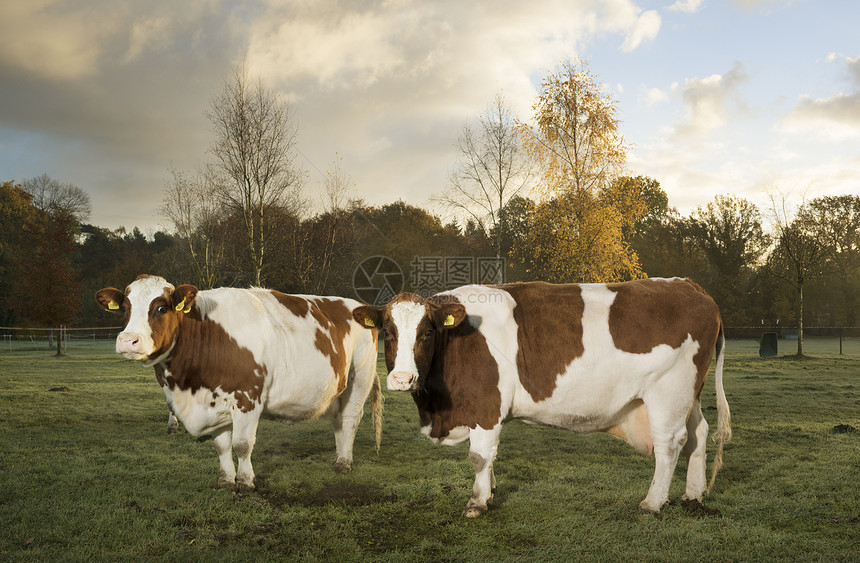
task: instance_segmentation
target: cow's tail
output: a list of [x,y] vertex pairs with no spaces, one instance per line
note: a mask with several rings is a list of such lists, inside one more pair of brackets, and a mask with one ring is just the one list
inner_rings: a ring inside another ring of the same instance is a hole
[[370,399],[373,423],[375,432],[376,449],[378,454],[380,449],[382,436],[382,419],[384,399],[382,392],[378,374],[374,373],[372,387],[370,395]]
[[732,432],[730,423],[731,415],[723,385],[723,373],[725,353],[725,345],[724,328],[721,321],[716,347],[715,386],[718,417],[717,427],[711,437],[717,444],[717,450],[713,464],[711,477],[707,492],[712,489],[718,472],[723,464],[723,457],[724,445],[732,439]]

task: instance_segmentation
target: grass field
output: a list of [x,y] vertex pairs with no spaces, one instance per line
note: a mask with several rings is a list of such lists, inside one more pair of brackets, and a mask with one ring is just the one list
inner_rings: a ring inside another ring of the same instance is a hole
[[[259,488],[243,497],[214,487],[219,468],[212,444],[184,434],[165,435],[166,406],[151,370],[115,356],[111,342],[77,343],[60,359],[47,350],[13,344],[0,352],[0,560],[29,561],[66,560],[326,560],[347,561],[508,560],[695,561],[860,561],[860,432],[846,432],[845,425],[860,429],[860,341],[846,341],[844,356],[838,356],[838,341],[809,340],[804,344],[812,359],[759,359],[755,342],[729,341],[725,384],[733,416],[734,441],[727,447],[724,466],[703,512],[689,512],[677,501],[683,493],[686,464],[682,456],[672,487],[671,502],[658,517],[641,514],[638,507],[650,484],[654,462],[611,436],[579,434],[513,422],[505,426],[495,467],[498,484],[495,506],[481,519],[461,518],[474,477],[465,446],[436,447],[418,433],[417,413],[409,395],[387,393],[382,452],[375,454],[369,413],[358,432],[353,472],[345,476],[333,473],[334,438],[328,422],[312,421],[288,427],[273,421],[262,422],[253,459]],[[702,401],[710,424],[716,422],[711,380]]]

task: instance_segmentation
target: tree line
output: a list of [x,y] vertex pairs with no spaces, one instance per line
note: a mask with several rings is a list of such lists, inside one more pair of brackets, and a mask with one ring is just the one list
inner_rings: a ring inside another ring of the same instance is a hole
[[[355,197],[352,182],[339,157],[334,160],[314,202],[300,195],[307,180],[295,157],[298,134],[289,104],[260,80],[251,80],[243,67],[236,67],[207,112],[215,137],[203,165],[197,171],[170,170],[161,212],[173,228],[145,237],[137,228],[109,230],[87,223],[91,207],[86,191],[44,175],[18,183],[0,183],[0,324],[6,326],[104,325],[113,322],[87,297],[100,287],[127,283],[141,273],[157,273],[176,283],[192,283],[200,287],[263,285],[287,292],[357,296],[356,285],[380,287],[400,280],[395,290],[440,291],[463,283],[541,280],[556,282],[611,282],[647,276],[688,276],[716,298],[728,326],[782,325],[856,326],[860,270],[860,195],[831,196],[793,203],[776,191],[766,211],[734,195],[720,195],[683,217],[674,209],[656,179],[633,174],[626,166],[627,145],[622,137],[615,99],[606,93],[583,61],[566,62],[546,75],[528,120],[516,118],[500,92],[483,114],[459,130],[456,159],[430,210],[398,201],[377,207]],[[386,269],[370,270],[361,266],[371,257],[388,257]]]

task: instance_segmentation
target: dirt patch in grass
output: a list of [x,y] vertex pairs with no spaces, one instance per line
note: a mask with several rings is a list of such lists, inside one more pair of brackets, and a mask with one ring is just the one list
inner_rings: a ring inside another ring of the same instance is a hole
[[857,431],[856,427],[846,424],[840,424],[835,426],[832,431],[839,434],[849,433],[853,433]]

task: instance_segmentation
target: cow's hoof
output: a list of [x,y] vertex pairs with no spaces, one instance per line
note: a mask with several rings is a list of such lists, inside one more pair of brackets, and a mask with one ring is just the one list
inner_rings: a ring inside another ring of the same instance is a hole
[[250,483],[237,483],[236,488],[236,492],[240,494],[246,494],[254,491],[255,487],[254,482]]
[[642,513],[651,515],[658,516],[660,512],[660,507],[654,508],[647,504],[643,501],[640,505],[640,510]]
[[339,459],[341,460],[337,460],[333,466],[333,470],[337,473],[344,474],[350,472],[352,463],[350,461],[343,459]]
[[219,477],[216,485],[216,489],[235,489],[236,485],[234,480],[230,480],[223,477]]
[[484,508],[476,506],[470,506],[466,508],[463,514],[464,517],[469,518],[476,518],[482,515],[487,512],[487,508]]
[[168,435],[175,434],[178,432],[178,427],[168,427],[166,431],[166,432]]

